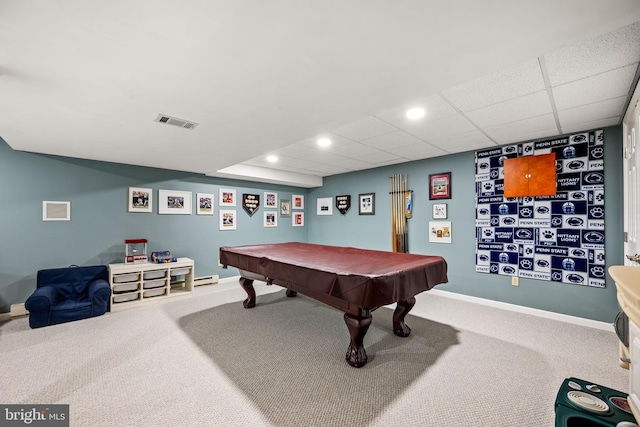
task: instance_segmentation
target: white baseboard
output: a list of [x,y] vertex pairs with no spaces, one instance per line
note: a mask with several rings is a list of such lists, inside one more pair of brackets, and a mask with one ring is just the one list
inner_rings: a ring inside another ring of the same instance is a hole
[[11,318],[11,317],[10,313],[6,313],[6,312],[4,313],[0,313],[0,322],[5,322],[10,320]]
[[496,308],[513,311],[565,322],[607,331],[614,331],[613,324],[595,320],[582,318],[523,306],[476,297],[436,289],[432,289],[428,292],[441,296],[460,300],[479,304]]

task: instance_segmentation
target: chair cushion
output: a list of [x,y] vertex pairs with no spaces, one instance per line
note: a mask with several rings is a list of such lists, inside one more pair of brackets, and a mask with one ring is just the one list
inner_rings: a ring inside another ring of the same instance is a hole
[[54,286],[60,292],[62,300],[71,299],[81,300],[86,298],[89,284],[94,280],[99,279],[108,280],[108,271],[107,267],[103,265],[97,266],[72,266],[64,268],[47,269],[38,271],[37,278],[37,287],[48,286]]

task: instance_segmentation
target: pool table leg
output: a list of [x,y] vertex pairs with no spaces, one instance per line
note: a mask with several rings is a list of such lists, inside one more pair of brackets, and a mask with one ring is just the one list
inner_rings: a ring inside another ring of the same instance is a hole
[[397,305],[393,315],[393,326],[394,334],[401,337],[406,337],[410,335],[411,330],[404,321],[405,317],[413,307],[416,301],[415,297],[408,298],[410,299],[397,302]]
[[240,284],[247,294],[248,298],[243,301],[244,308],[251,308],[255,307],[256,303],[256,294],[253,285],[253,280],[242,277],[240,279]]
[[356,317],[345,313],[344,319],[350,334],[351,341],[346,354],[346,360],[349,365],[358,368],[364,366],[368,360],[366,352],[363,345],[363,340],[372,321],[372,318],[370,314],[363,316]]

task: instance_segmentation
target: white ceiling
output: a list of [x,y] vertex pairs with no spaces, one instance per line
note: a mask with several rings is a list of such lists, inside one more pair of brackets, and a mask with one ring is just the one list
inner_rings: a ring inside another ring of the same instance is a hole
[[[453,2],[417,0],[329,0],[318,2],[287,0],[183,0],[177,3],[165,0],[0,0],[0,137],[17,150],[147,166],[306,187],[320,186],[324,176],[619,124],[637,77],[640,54],[640,1],[636,0],[460,0]],[[193,130],[157,123],[158,113],[198,123]],[[415,122],[404,117],[407,108],[422,105],[428,114]],[[324,135],[334,142],[329,148],[319,149],[315,141]],[[275,165],[265,160],[270,153],[280,157]]]

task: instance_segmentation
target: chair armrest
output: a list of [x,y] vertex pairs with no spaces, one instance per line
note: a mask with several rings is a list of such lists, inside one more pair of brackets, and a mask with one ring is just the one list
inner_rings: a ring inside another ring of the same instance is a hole
[[89,283],[88,292],[89,299],[93,298],[96,293],[103,293],[105,289],[107,290],[109,295],[111,293],[111,289],[108,282],[103,279],[96,279]]
[[58,291],[55,286],[43,286],[36,289],[33,293],[25,302],[25,308],[30,311],[41,311],[45,309],[49,309],[53,305],[56,300],[58,293]]

